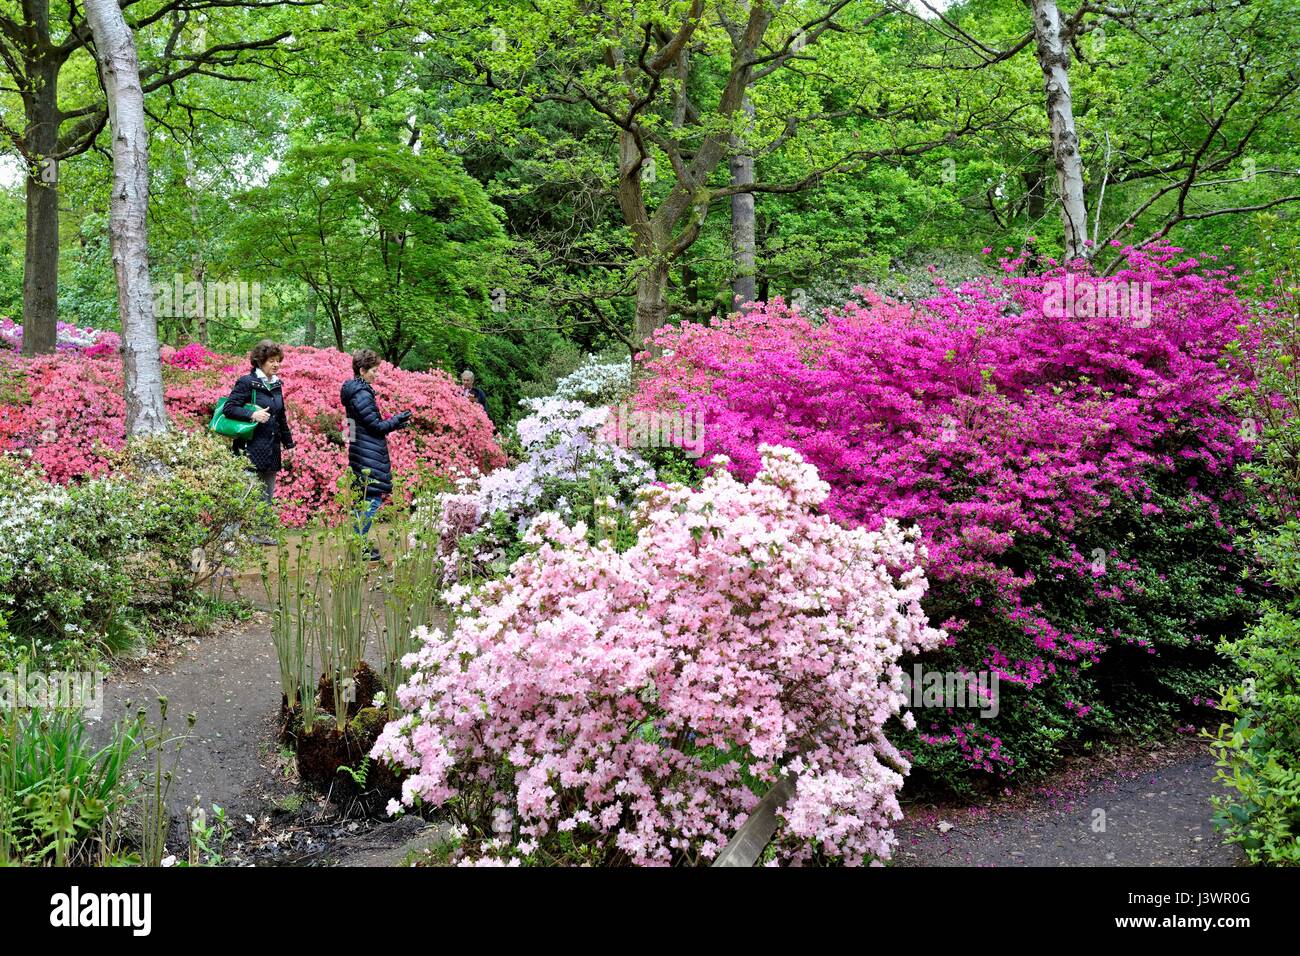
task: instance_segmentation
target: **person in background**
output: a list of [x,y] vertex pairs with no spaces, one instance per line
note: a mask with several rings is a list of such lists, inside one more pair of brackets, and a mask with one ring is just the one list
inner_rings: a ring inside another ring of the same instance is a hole
[[[237,380],[223,409],[223,414],[230,419],[257,423],[254,432],[247,438],[235,438],[232,447],[233,453],[247,458],[260,483],[262,495],[267,504],[273,507],[277,473],[292,464],[293,440],[289,425],[278,372],[284,357],[282,347],[274,341],[264,339],[252,349],[249,358],[252,371]],[[252,539],[259,544],[273,544],[275,540],[259,534]],[[250,411],[244,406],[257,405],[256,411]]]
[[460,377],[462,388],[462,395],[467,398],[471,398],[479,403],[482,407],[485,413],[488,414],[485,394],[483,390],[474,385],[475,377],[473,372],[467,369],[462,372]]
[[[365,505],[359,508],[355,525],[357,533],[363,537],[368,534],[374,516],[384,497],[392,492],[392,477],[387,435],[409,424],[412,413],[407,411],[386,419],[381,416],[373,387],[376,380],[381,359],[373,350],[363,349],[353,353],[352,362],[354,377],[343,384],[340,395],[348,421],[349,464]],[[378,550],[370,543],[366,556],[373,561],[381,560]]]

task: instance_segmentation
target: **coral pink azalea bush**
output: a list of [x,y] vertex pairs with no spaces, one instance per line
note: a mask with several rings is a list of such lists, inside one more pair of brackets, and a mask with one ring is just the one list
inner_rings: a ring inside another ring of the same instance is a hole
[[481,590],[453,589],[459,612],[452,633],[422,631],[423,647],[406,660],[414,675],[397,693],[408,715],[388,725],[371,754],[410,770],[402,800],[447,806],[459,825],[461,860],[654,864],[699,863],[714,858],[764,790],[782,773],[796,774],[795,794],[782,811],[778,845],[785,860],[804,863],[818,854],[852,864],[889,857],[906,761],[881,730],[904,703],[900,657],[940,644],[944,634],[930,627],[919,603],[928,583],[918,565],[924,549],[892,520],[873,531],[845,528],[816,511],[830,490],[808,463],[789,449],[762,446],[757,474],[747,486],[720,469],[695,490],[679,485],[643,488],[634,516],[636,543],[623,552],[546,512],[525,535],[533,550]]
[[1059,269],[1031,277],[1013,275],[1023,260],[1003,261],[1007,277],[949,288],[939,280],[935,296],[914,307],[866,295],[815,320],[777,301],[709,324],[662,328],[636,401],[642,408],[679,409],[706,422],[704,452],[726,454],[741,478],[756,473],[765,443],[796,447],[830,485],[825,512],[847,525],[875,528],[890,520],[920,528],[936,586],[927,607],[952,632],[946,650],[933,659],[944,668],[993,673],[1005,699],[997,721],[980,721],[946,708],[930,711],[914,739],[922,766],[945,775],[967,769],[997,774],[1052,759],[1061,744],[1096,731],[1145,730],[1209,700],[1224,671],[1211,646],[1249,615],[1249,599],[1240,586],[1246,567],[1232,541],[1246,515],[1232,469],[1249,454],[1251,434],[1223,401],[1244,380],[1225,355],[1247,319],[1228,274],[1165,248],[1128,255],[1127,266],[1106,280]]
[[[5,380],[20,383],[6,403],[0,405],[0,451],[25,451],[41,463],[49,480],[63,483],[106,474],[112,451],[120,450],[126,441],[121,359],[116,355],[68,351],[28,359],[0,352]],[[284,523],[299,527],[318,515],[334,516],[336,491],[347,466],[339,388],[351,375],[350,357],[334,350],[290,347],[280,371],[296,444],[295,467],[282,473],[276,496]],[[391,414],[410,408],[414,426],[389,437],[394,474],[399,486],[409,489],[424,470],[443,475],[490,469],[505,461],[494,440],[491,424],[477,404],[463,399],[454,380],[442,371],[412,372],[382,364],[376,389],[381,407]],[[165,401],[170,418],[182,429],[205,428],[217,401],[229,393],[235,379],[249,369],[246,360],[191,345],[164,354]]]

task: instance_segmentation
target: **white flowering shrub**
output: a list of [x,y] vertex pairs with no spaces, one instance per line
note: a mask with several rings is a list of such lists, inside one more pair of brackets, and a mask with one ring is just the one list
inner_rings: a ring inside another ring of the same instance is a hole
[[136,544],[132,495],[125,485],[100,479],[75,487],[52,486],[31,477],[29,462],[0,457],[0,613],[7,619],[8,631],[0,645],[0,667],[9,668],[20,663],[62,666],[86,664],[100,646],[110,646],[121,631],[133,584],[125,560]]
[[440,496],[432,509],[445,570],[455,578],[468,566],[500,573],[520,553],[519,541],[532,519],[547,510],[571,520],[586,520],[596,529],[598,515],[607,529],[616,512],[633,501],[637,488],[655,480],[655,470],[639,456],[610,442],[601,435],[610,410],[552,397],[524,400],[530,414],[518,422],[516,428],[523,459],[515,466],[461,481],[456,492]]
[[198,587],[220,572],[246,563],[256,551],[250,535],[273,533],[277,523],[273,511],[265,505],[243,459],[232,456],[228,445],[207,432],[174,430],[158,436],[133,439],[126,448],[110,457],[113,478],[129,486],[136,502],[134,529],[139,542],[130,559],[135,583],[133,602],[141,606],[167,606],[185,602]]
[[566,401],[574,401],[593,406],[615,404],[631,393],[631,365],[628,359],[611,358],[607,356],[588,356],[575,371],[557,381],[553,398]]
[[221,569],[242,563],[253,552],[248,533],[268,531],[273,519],[240,463],[221,442],[203,433],[174,432],[135,441],[111,456],[112,477],[65,486],[44,482],[39,465],[26,456],[0,455],[0,612],[8,629],[0,628],[0,670],[19,663],[49,667],[77,666],[141,643],[140,623],[193,602],[197,588]]

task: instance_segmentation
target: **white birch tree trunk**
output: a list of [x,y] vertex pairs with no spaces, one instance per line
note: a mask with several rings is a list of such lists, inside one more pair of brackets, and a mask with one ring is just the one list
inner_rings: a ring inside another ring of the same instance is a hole
[[1072,106],[1072,98],[1068,72],[1069,50],[1062,35],[1060,14],[1056,0],[1033,0],[1033,20],[1037,58],[1043,74],[1053,159],[1057,175],[1058,195],[1064,227],[1066,260],[1089,256],[1091,249],[1086,243],[1088,233],[1082,160]]
[[112,136],[113,180],[110,209],[110,240],[117,287],[122,336],[127,436],[157,434],[169,428],[165,410],[159,344],[147,255],[148,142],[138,60],[134,40],[116,0],[85,0],[86,16],[94,37],[96,58],[107,99]]

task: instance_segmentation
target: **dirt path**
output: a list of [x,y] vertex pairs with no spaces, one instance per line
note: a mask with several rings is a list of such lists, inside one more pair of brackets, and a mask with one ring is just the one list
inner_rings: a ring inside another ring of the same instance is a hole
[[191,640],[173,655],[112,676],[105,687],[105,717],[122,714],[129,700],[134,707],[146,706],[151,718],[156,720],[158,696],[168,699],[168,726],[172,733],[184,732],[187,713],[198,717],[182,750],[170,797],[173,808],[182,809],[198,797],[202,805],[219,804],[231,815],[259,814],[267,803],[285,798],[293,786],[275,786],[283,772],[274,738],[281,697],[276,656],[266,612],[256,612],[251,620],[229,631]]
[[894,860],[900,866],[1236,866],[1245,862],[1239,848],[1222,844],[1212,825],[1209,797],[1223,789],[1214,783],[1214,760],[1200,743],[1186,743],[1167,752],[1137,754],[1128,760],[1129,766],[1101,777],[1078,771],[1002,805],[966,807],[904,807],[907,818],[898,828],[899,846]]
[[[278,662],[271,636],[272,622],[260,576],[249,575],[238,581],[238,591],[257,608],[248,620],[207,636],[182,638],[154,648],[144,660],[118,667],[105,683],[104,718],[91,733],[106,742],[113,721],[144,706],[152,723],[157,724],[159,697],[168,699],[168,734],[186,734],[188,713],[197,717],[178,756],[168,801],[173,820],[168,846],[172,851],[185,845],[185,811],[197,801],[210,815],[214,805],[224,809],[232,831],[222,856],[230,863],[318,865],[391,865],[401,857],[393,851],[429,827],[419,818],[396,820],[345,819],[324,797],[299,784],[292,756],[277,741],[281,696]],[[365,655],[373,666],[378,665],[378,648],[372,639]],[[163,767],[173,765],[170,753]]]
[[428,845],[435,828],[417,817],[390,819],[347,819],[328,801],[299,784],[291,756],[282,753],[276,738],[281,695],[277,662],[267,612],[258,610],[250,620],[231,630],[190,641],[110,678],[105,687],[105,719],[94,732],[106,738],[110,721],[123,713],[129,700],[132,712],[143,704],[156,719],[158,696],[167,697],[169,732],[184,733],[187,713],[198,717],[178,758],[176,776],[169,795],[172,824],[167,844],[170,853],[184,853],[186,809],[197,800],[209,815],[214,805],[224,808],[232,832],[220,853],[227,865],[305,865],[392,866],[401,862],[410,847]]

